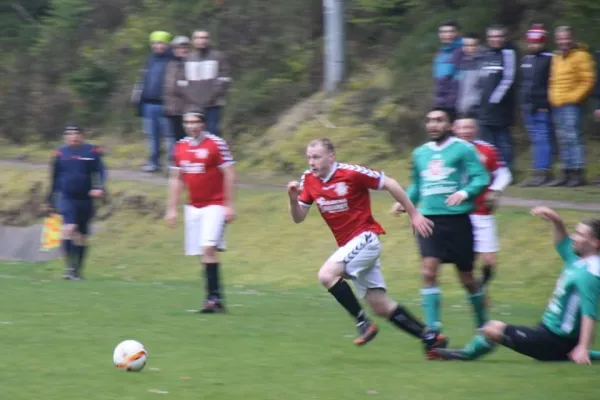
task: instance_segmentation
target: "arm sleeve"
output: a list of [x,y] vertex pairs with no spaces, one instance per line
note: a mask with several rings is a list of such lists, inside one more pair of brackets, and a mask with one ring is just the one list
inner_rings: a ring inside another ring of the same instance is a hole
[[383,172],[361,166],[353,166],[354,168],[352,176],[354,181],[359,185],[364,188],[374,190],[380,190],[383,188],[384,180],[385,176]]
[[407,190],[407,195],[408,193],[409,198],[413,204],[417,204],[420,199],[420,175],[417,166],[416,159],[414,151],[413,153],[411,163],[411,183]]
[[224,95],[228,90],[232,80],[231,75],[230,67],[228,59],[224,53],[222,53],[219,62],[219,75],[217,79],[218,83],[218,89],[217,91],[218,95]]
[[98,147],[94,147],[93,151],[95,155],[96,165],[95,171],[97,175],[97,183],[95,186],[102,189],[105,188],[106,182],[106,168],[105,168],[102,156],[102,149]]
[[489,100],[490,103],[495,104],[500,103],[508,92],[514,83],[517,65],[516,62],[516,55],[515,50],[509,49],[502,50],[503,64],[503,76],[501,80],[498,85],[492,93]]
[[572,94],[575,104],[582,104],[593,90],[596,82],[596,78],[595,63],[593,57],[588,52],[583,52],[579,63],[577,63],[577,69],[579,84],[574,90]]
[[578,257],[574,252],[572,247],[572,243],[571,238],[567,237],[555,245],[556,250],[562,259],[566,262],[574,262]]
[[598,318],[598,307],[600,295],[600,270],[599,272],[600,265],[596,264],[596,265],[588,267],[588,271],[581,277],[578,283],[578,287],[581,303],[581,308],[582,316],[588,317],[597,320]]
[[307,187],[306,182],[306,177],[309,172],[305,172],[302,176],[300,182],[301,193],[300,193],[298,201],[301,206],[307,207],[307,208],[311,206],[314,200]]
[[492,181],[490,185],[490,190],[495,191],[504,191],[512,181],[512,174],[506,166],[499,153],[496,148],[491,148],[489,153],[490,159],[490,168],[492,177]]
[[467,185],[460,190],[465,193],[469,199],[477,196],[489,185],[490,179],[490,174],[480,160],[475,149],[471,144],[465,147],[464,154],[464,166],[469,179]]
[[215,139],[217,145],[218,151],[217,158],[218,156],[218,166],[221,168],[225,168],[234,164],[235,162],[232,154],[226,141],[220,138]]
[[50,189],[47,200],[51,204],[53,204],[55,194],[57,193],[59,189],[60,169],[60,155],[61,155],[60,151],[57,151],[51,163]]

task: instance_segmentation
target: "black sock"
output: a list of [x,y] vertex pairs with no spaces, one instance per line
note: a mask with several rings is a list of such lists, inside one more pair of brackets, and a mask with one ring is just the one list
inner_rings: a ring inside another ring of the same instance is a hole
[[494,266],[488,264],[483,267],[483,283],[484,285],[489,281],[491,280],[493,276]]
[[212,297],[221,298],[220,288],[219,281],[219,263],[206,263],[205,266],[206,288],[207,294],[208,297]]
[[73,240],[64,240],[63,239],[62,244],[65,260],[66,268],[69,269],[74,269],[75,267],[75,246],[72,241]]
[[78,270],[82,269],[86,253],[87,246],[82,246],[74,245],[74,258],[76,269]]
[[399,305],[390,316],[389,319],[392,323],[400,329],[408,333],[417,338],[422,338],[423,333],[425,330],[426,326],[401,305]]
[[328,290],[338,302],[360,323],[366,320],[365,314],[352,290],[346,281],[342,279],[340,279]]

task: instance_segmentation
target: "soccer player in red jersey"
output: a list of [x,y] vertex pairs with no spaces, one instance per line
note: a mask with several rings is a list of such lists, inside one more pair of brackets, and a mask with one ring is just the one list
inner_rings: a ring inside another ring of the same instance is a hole
[[174,164],[170,172],[166,218],[168,225],[174,227],[177,221],[179,200],[181,191],[185,187],[188,193],[188,203],[184,207],[185,239],[185,255],[201,255],[205,266],[206,300],[199,312],[206,313],[224,312],[224,308],[219,278],[219,264],[218,251],[225,251],[224,232],[226,224],[232,222],[235,217],[234,197],[235,185],[234,159],[225,140],[205,131],[205,118],[201,112],[187,112],[182,119],[188,137],[177,142],[174,149]]
[[475,147],[482,163],[490,173],[491,177],[490,185],[475,199],[476,210],[470,214],[473,227],[474,241],[474,251],[484,264],[481,282],[482,290],[492,277],[497,264],[496,254],[500,250],[496,222],[494,214],[500,195],[512,181],[512,175],[502,159],[498,150],[491,144],[477,139],[477,128],[476,121],[468,115],[456,120],[454,126],[454,134],[461,139],[472,143]]
[[376,314],[386,318],[396,326],[424,342],[426,350],[447,345],[447,340],[443,335],[428,331],[423,323],[416,318],[407,310],[386,295],[386,287],[380,267],[381,244],[378,236],[386,232],[373,217],[371,211],[369,190],[386,190],[399,202],[403,204],[410,218],[413,229],[425,237],[432,233],[432,222],[422,216],[415,208],[398,182],[379,171],[360,166],[336,162],[334,146],[329,139],[318,139],[310,142],[307,148],[307,157],[310,168],[303,174],[300,182],[292,181],[287,186],[291,217],[297,223],[304,221],[313,203],[318,207],[320,213],[333,233],[339,248],[322,266],[318,274],[319,280],[356,321],[359,334],[354,343],[358,345],[366,344],[378,334],[378,327],[368,319],[357,298],[345,279],[351,279],[360,297],[364,298]]

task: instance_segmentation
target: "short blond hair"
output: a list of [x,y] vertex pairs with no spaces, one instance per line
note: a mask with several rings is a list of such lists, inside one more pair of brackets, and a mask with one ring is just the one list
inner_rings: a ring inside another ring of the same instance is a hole
[[315,139],[310,142],[309,143],[307,147],[313,147],[317,145],[321,145],[324,148],[330,153],[335,153],[335,148],[331,140],[327,138],[317,138],[319,139]]

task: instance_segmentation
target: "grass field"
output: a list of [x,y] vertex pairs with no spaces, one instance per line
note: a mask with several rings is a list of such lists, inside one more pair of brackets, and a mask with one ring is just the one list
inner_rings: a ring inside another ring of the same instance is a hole
[[[230,249],[223,256],[229,315],[203,316],[186,311],[199,307],[203,294],[197,259],[182,257],[182,229],[169,230],[155,213],[124,209],[102,223],[90,251],[86,282],[63,282],[59,278],[63,268],[59,260],[45,264],[0,263],[0,291],[3,301],[0,310],[0,341],[4,348],[0,364],[3,399],[152,399],[156,398],[209,399],[433,399],[456,400],[468,398],[504,399],[518,397],[526,399],[594,399],[598,397],[597,370],[564,363],[543,365],[501,349],[480,362],[451,364],[424,361],[419,343],[381,321],[382,331],[376,341],[361,349],[351,343],[354,332],[353,322],[317,283],[316,270],[336,246],[330,233],[314,209],[305,224],[296,225],[288,218],[285,191],[239,190],[239,218],[226,233]],[[498,215],[502,247],[499,274],[492,287],[492,317],[525,324],[537,323],[561,267],[550,243],[549,227],[529,215],[527,210],[506,208]],[[420,281],[416,248],[404,218],[395,219],[387,215],[391,201],[384,196],[373,197],[374,216],[389,230],[383,238],[383,267],[390,293],[420,315],[419,295]],[[474,332],[469,307],[450,267],[442,272],[445,329],[455,347],[464,344]],[[129,337],[143,342],[149,353],[149,362],[142,374],[120,372],[112,366],[112,351],[118,342]],[[15,204],[8,197],[19,198],[31,182],[40,178],[40,172],[9,171],[1,179],[4,204]],[[165,201],[163,186],[114,182],[112,190],[142,194],[150,201]],[[562,212],[571,226],[585,213]]]

